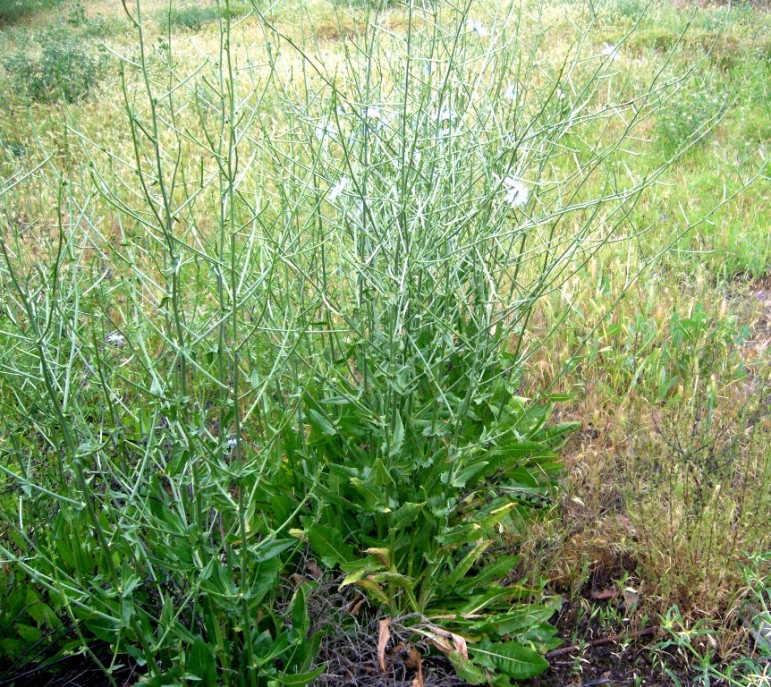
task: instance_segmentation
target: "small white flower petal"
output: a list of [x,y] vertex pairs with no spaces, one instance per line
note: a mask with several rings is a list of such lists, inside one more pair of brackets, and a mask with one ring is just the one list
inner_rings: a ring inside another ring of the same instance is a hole
[[529,190],[516,176],[507,176],[502,181],[504,189],[504,202],[513,209],[522,207],[527,204],[529,197]]
[[365,113],[366,119],[379,120],[383,117],[382,116],[380,109],[376,106],[371,105],[366,108]]
[[457,118],[457,113],[453,110],[449,108],[445,107],[438,113],[438,121],[441,123],[450,122]]
[[117,347],[123,347],[126,342],[124,337],[120,334],[116,332],[112,332],[106,336],[106,342],[113,345]]
[[503,97],[504,99],[515,103],[518,99],[519,93],[518,89],[516,85],[510,82],[507,86],[504,92]]
[[618,47],[606,42],[601,50],[601,54],[606,57],[610,58],[612,60],[616,60],[620,59]]
[[468,30],[474,33],[483,38],[488,37],[490,33],[488,28],[481,22],[473,19],[467,19],[467,26]]
[[328,196],[328,201],[331,203],[335,202],[337,199],[343,192],[349,182],[348,178],[342,177],[331,187]]
[[323,118],[316,126],[314,130],[315,135],[319,141],[323,142],[328,139],[337,137],[338,133],[337,128],[334,123],[327,118]]

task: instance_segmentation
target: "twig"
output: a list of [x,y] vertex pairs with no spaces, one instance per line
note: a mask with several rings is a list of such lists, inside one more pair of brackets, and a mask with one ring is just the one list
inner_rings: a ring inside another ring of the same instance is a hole
[[593,647],[616,643],[625,638],[636,639],[653,634],[658,629],[654,627],[650,627],[631,634],[624,637],[620,635],[615,635],[591,641],[583,645],[576,645],[560,648],[551,651],[544,655],[548,659],[576,652],[588,647]]

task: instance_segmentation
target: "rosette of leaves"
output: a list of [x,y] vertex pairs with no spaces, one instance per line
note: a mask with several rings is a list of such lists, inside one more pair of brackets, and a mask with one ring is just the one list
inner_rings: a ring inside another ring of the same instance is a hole
[[[373,358],[378,345],[354,346],[346,367],[354,366],[359,373],[347,381],[343,370],[331,373],[306,395],[305,429],[290,451],[290,463],[322,477],[316,486],[317,514],[305,518],[303,535],[321,561],[329,567],[338,566],[344,575],[342,586],[354,585],[392,616],[416,618],[416,633],[456,635],[466,641],[467,651],[447,650],[460,677],[472,684],[504,684],[538,674],[549,666],[541,655],[559,643],[548,619],[557,610],[553,602],[528,604],[535,592],[513,583],[519,557],[505,553],[504,533],[517,531],[517,524],[548,504],[560,468],[556,451],[573,424],[549,424],[551,402],[534,403],[515,394],[520,383],[515,357],[506,353],[468,318],[454,321],[455,336],[446,336],[435,321],[418,335],[419,348],[413,358],[402,358],[397,372]],[[388,395],[395,411],[391,418],[381,413]],[[440,378],[445,402],[436,401],[436,378]],[[367,369],[368,389],[358,380]],[[460,423],[455,409],[467,408]],[[434,360],[433,369],[426,370],[426,360]]]

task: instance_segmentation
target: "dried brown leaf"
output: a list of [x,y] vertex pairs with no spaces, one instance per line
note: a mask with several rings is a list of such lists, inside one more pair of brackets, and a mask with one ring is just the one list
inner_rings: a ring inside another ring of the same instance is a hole
[[308,572],[313,579],[317,580],[321,580],[323,576],[323,572],[316,562],[313,560],[309,560],[306,566]]
[[428,638],[429,643],[447,655],[453,651],[453,646],[445,638],[434,635],[430,635]]
[[408,648],[408,658],[405,663],[409,667],[416,668],[416,674],[411,684],[411,687],[422,687],[424,686],[422,671],[422,658],[419,652],[413,647]]
[[407,654],[407,658],[405,661],[405,665],[409,668],[413,669],[418,667],[422,662],[422,658],[420,653],[414,646],[410,645],[410,646],[406,648]]
[[615,588],[606,589],[590,593],[593,600],[607,600],[615,598],[619,591]]
[[462,636],[452,633],[451,634],[452,640],[455,648],[462,656],[464,659],[468,660],[468,650],[466,640]]
[[460,635],[453,633],[431,624],[425,624],[426,630],[420,632],[429,639],[427,640],[446,655],[456,650],[466,659],[468,659],[468,653],[466,639]]
[[391,635],[389,627],[391,622],[391,618],[386,618],[379,621],[379,637],[378,641],[377,652],[380,669],[383,674],[387,673],[387,669],[385,653],[389,640],[390,642]]
[[366,597],[362,595],[356,599],[351,602],[348,607],[348,613],[352,616],[357,616],[361,608],[366,601]]

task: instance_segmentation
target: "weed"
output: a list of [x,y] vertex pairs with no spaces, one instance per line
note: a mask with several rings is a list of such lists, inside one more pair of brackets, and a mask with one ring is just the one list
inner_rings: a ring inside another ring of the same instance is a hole
[[76,2],[71,7],[67,15],[67,22],[70,26],[77,27],[82,26],[88,23],[85,6],[82,2]]
[[229,2],[226,7],[221,8],[215,5],[209,6],[170,7],[168,11],[159,12],[158,19],[165,31],[179,29],[191,31],[199,31],[207,24],[217,21],[221,18],[237,18],[246,14],[251,11],[250,5],[246,3]]
[[714,118],[722,116],[728,106],[728,102],[725,96],[709,81],[703,79],[685,86],[681,89],[668,108],[662,111],[657,121],[657,132],[665,152],[676,150],[687,144],[697,141],[703,141],[705,132]]
[[15,56],[5,60],[4,67],[11,77],[14,89],[35,101],[44,103],[62,100],[68,103],[74,103],[86,96],[96,87],[104,70],[106,58],[104,53],[95,53],[89,46],[81,44],[76,35],[61,31],[43,33],[37,38],[41,51],[38,58],[25,51],[18,52]]
[[646,13],[650,12],[652,3],[648,0],[616,0],[609,4],[608,8],[611,13],[629,19],[637,21],[646,15]]
[[[707,376],[720,372],[726,379],[741,380],[746,374],[739,348],[749,335],[749,328],[745,326],[738,328],[731,319],[710,318],[703,304],[695,303],[687,314],[672,313],[667,331],[661,332],[656,319],[637,314],[635,321],[627,325],[626,355],[623,366],[632,386],[641,385],[651,402],[660,403],[669,400],[675,403],[681,402],[684,388],[694,375]],[[709,403],[714,407],[716,390],[708,387],[706,391]]]
[[5,0],[0,6],[0,26],[12,24],[18,22],[19,20],[32,15],[42,10],[51,9],[60,5],[61,0]]
[[[706,620],[687,630],[677,607],[673,607],[665,614],[663,628],[667,633],[667,638],[656,646],[659,661],[662,653],[675,653],[681,661],[690,666],[692,678],[689,684],[706,687],[716,683],[736,687],[760,686],[767,684],[770,653],[768,645],[758,645],[751,655],[746,655],[734,660],[720,661],[717,652],[718,646],[714,631]],[[676,685],[682,684],[665,665],[663,670],[674,680]]]

